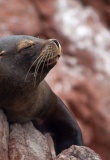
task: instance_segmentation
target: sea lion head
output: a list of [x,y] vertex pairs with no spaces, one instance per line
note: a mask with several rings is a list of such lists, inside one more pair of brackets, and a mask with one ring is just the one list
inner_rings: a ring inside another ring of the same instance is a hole
[[37,83],[41,82],[47,74],[54,66],[57,62],[61,54],[61,47],[59,43],[56,39],[50,39],[46,40],[37,38],[30,36],[18,35],[20,36],[12,36],[1,38],[0,39],[0,78],[6,80],[15,81],[16,83],[21,81],[22,82],[32,82],[34,79],[34,84],[35,82]]

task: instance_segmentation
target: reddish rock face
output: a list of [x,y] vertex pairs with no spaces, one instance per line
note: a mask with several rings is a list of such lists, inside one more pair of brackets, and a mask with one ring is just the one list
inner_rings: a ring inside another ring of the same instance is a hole
[[91,6],[97,10],[101,17],[101,18],[106,25],[110,28],[110,10],[109,12],[110,8],[110,1],[108,0],[96,0],[98,1],[94,0],[90,1],[92,0],[81,0],[84,5],[88,5]]
[[47,144],[47,140],[45,138],[40,132],[36,130],[31,122],[30,122],[23,124],[13,124],[9,125],[7,121],[6,117],[3,113],[1,109],[0,110],[0,160],[25,160],[23,159],[32,160],[52,160],[52,157],[49,148]]
[[110,33],[102,23],[98,14],[95,10],[89,7],[84,7],[79,3],[75,1],[74,2],[65,0],[61,3],[59,0],[57,4],[59,7],[55,16],[55,20],[57,23],[58,32],[59,30],[66,38],[70,42],[63,46],[63,51],[64,55],[59,62],[55,69],[48,75],[47,80],[53,89],[56,93],[58,95],[62,98],[72,112],[77,118],[82,129],[84,140],[85,145],[89,146],[96,150],[101,155],[103,159],[110,159],[109,150],[110,146],[109,141],[110,143],[110,125],[109,127],[110,119],[110,102],[109,98],[110,92],[110,71],[109,67],[110,63],[109,61],[110,57]]
[[103,160],[110,159],[109,149],[110,147],[110,79],[110,31],[106,28],[110,26],[109,2],[106,0],[84,0],[80,1],[72,0],[52,0],[42,0],[24,1],[12,0],[7,5],[7,1],[0,0],[0,36],[14,34],[25,34],[37,36],[45,38],[57,38],[60,42],[62,46],[62,50],[63,54],[59,62],[56,66],[50,73],[47,78],[48,82],[57,95],[65,102],[72,112],[77,118],[82,130],[85,144],[86,145],[92,148],[102,156]]
[[14,34],[24,34],[35,35],[36,33],[38,34],[40,30],[39,23],[40,23],[39,20],[37,11],[33,4],[29,1],[15,0],[11,0],[7,5],[7,1],[0,1],[0,36]]

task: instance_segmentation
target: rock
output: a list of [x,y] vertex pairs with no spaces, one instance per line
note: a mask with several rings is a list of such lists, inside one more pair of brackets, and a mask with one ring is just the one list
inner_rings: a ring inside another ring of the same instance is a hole
[[110,28],[110,1],[108,0],[96,0],[98,1],[92,0],[93,1],[89,0],[81,0],[84,5],[88,5],[91,6],[97,10],[100,15],[101,18],[104,23]]
[[9,128],[8,123],[6,117],[3,113],[1,109],[0,112],[0,160],[9,160],[8,157],[8,144],[9,132]]
[[110,105],[109,101],[110,89],[110,71],[109,67],[110,63],[110,43],[109,45],[110,37],[110,33],[108,29],[104,26],[97,12],[93,8],[88,6],[84,6],[78,1],[65,0],[63,1],[58,1],[57,7],[57,11],[55,15],[55,23],[57,24],[58,32],[62,34],[66,37],[65,44],[63,47],[63,51],[64,55],[54,69],[50,73],[46,79],[49,84],[53,90],[67,105],[72,112],[76,117],[82,130],[84,139],[84,144],[94,149],[97,153],[101,155],[102,159],[110,159],[109,149],[110,147],[110,115]]
[[[86,147],[71,146],[70,148],[64,151],[59,155],[56,157],[52,158],[52,156],[48,146],[49,141],[47,142],[46,138],[37,130],[34,127],[32,123],[33,122],[30,122],[22,124],[13,124],[9,125],[5,116],[1,109],[0,112],[0,160],[37,160],[35,159],[42,160],[50,160],[55,159],[53,160],[67,159],[72,159],[74,160],[74,157],[79,158],[82,160],[85,158],[88,160],[92,160],[93,157],[94,159],[95,160],[100,160],[97,155],[93,151]],[[9,128],[10,126],[10,130]],[[49,140],[49,136],[48,139]]]
[[100,160],[102,159],[98,156],[100,155],[98,155],[92,150],[87,147],[82,146],[78,147],[80,146],[73,146],[75,145],[72,146],[68,149],[63,151],[62,153],[61,151],[61,154],[57,156],[58,157],[54,160]]
[[[63,55],[55,69],[51,71],[47,78],[49,84],[56,94],[60,96],[62,100],[66,103],[68,107],[76,117],[80,125],[83,132],[84,142],[85,144],[93,149],[105,160],[110,159],[109,149],[110,147],[109,141],[110,143],[110,102],[109,98],[110,92],[110,66],[110,53],[110,33],[108,29],[110,26],[109,0],[79,0],[81,1],[73,0],[74,1],[68,0],[41,0],[25,1],[11,0],[9,4],[6,1],[0,0],[0,36],[8,35],[13,34],[28,34],[45,38],[56,38],[61,42]],[[0,148],[1,152],[3,151],[6,160],[7,147],[5,145],[5,149]]]
[[[46,138],[37,130],[36,130],[31,122],[30,122],[23,124],[15,124],[9,125],[5,116],[2,111],[1,109],[0,112],[0,160],[37,160],[35,159],[44,160],[52,160],[52,158],[47,142]],[[10,126],[10,130],[9,128]]]
[[36,130],[31,122],[29,122],[25,124],[14,124],[10,126],[10,130],[9,147],[9,158],[15,160],[20,160],[25,159],[36,160],[36,159],[43,160],[47,160],[45,159],[51,160],[51,155],[48,147],[47,142],[45,138],[40,132]]
[[[11,0],[10,3],[7,4],[7,1],[0,0],[0,36],[14,34],[25,34],[34,35],[39,33],[40,29],[39,24],[40,24],[37,11],[33,5],[31,1],[27,0],[28,1],[16,0]],[[15,5],[16,3],[16,7]]]

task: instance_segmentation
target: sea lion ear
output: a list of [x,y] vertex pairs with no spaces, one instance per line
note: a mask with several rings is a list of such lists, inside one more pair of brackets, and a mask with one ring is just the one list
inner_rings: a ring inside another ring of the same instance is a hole
[[2,55],[6,54],[5,50],[3,50],[0,52],[0,56],[4,56]]

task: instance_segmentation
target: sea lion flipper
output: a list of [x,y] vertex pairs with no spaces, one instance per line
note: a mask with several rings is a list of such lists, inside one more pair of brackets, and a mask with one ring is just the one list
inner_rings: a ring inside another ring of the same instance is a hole
[[69,148],[72,145],[79,145],[79,146],[83,145],[81,131],[78,124],[75,119],[71,113],[65,105],[57,95],[55,95],[49,86],[44,80],[40,85],[42,86],[42,93],[41,90],[39,91],[43,98],[44,98],[43,101],[46,101],[45,106],[42,107],[48,109],[44,111],[46,112],[39,112],[42,113],[38,116],[42,119],[44,119],[43,117],[47,117],[45,119],[42,123],[42,126],[41,124],[39,125],[38,119],[34,120],[33,122],[35,127],[41,131],[42,133],[49,132],[52,137],[54,142],[56,154],[58,154],[65,149]]
[[[53,137],[56,153],[57,154],[58,154],[63,150],[68,148],[72,145],[79,145],[79,146],[83,145],[82,138],[82,134],[79,126],[75,119],[71,113],[65,105],[60,99],[60,98],[55,95],[48,85],[48,84],[45,83],[45,85],[48,89],[49,92],[45,95],[50,94],[46,97],[49,97],[51,100],[51,107],[48,112],[48,116],[43,126],[47,126],[48,127],[44,129],[48,132],[51,133],[52,139]],[[47,101],[48,101],[49,104],[49,99],[44,100]]]
[[55,149],[57,154],[58,154],[63,150],[69,148],[71,145],[76,144],[74,145],[79,145],[79,146],[83,145],[82,138],[82,134],[77,122],[76,121],[62,101],[57,97],[57,99],[54,113],[53,113],[49,119],[50,123],[50,132],[54,134],[51,134],[55,144]]

